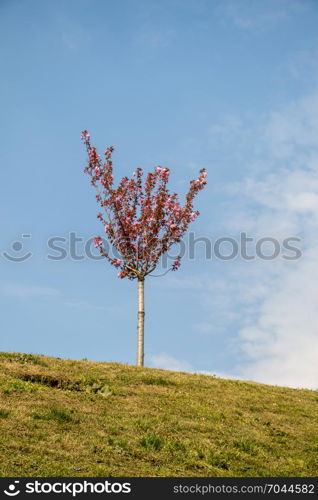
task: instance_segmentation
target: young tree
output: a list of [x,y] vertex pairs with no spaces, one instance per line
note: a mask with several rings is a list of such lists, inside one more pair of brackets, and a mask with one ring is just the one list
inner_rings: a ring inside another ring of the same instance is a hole
[[[183,206],[179,203],[177,193],[170,193],[168,189],[169,169],[158,166],[143,178],[143,170],[138,167],[131,178],[123,177],[116,189],[114,185],[112,159],[113,147],[107,148],[105,152],[105,161],[102,160],[95,147],[91,146],[89,133],[84,129],[81,138],[86,146],[88,154],[88,164],[84,171],[91,176],[91,183],[97,190],[96,198],[102,210],[97,216],[102,223],[108,240],[117,251],[120,258],[111,257],[105,247],[105,241],[99,236],[94,239],[95,246],[108,261],[118,269],[118,278],[138,279],[138,311],[137,334],[137,366],[144,366],[144,285],[145,277],[154,271],[162,255],[170,249],[172,245],[179,242],[186,231],[191,221],[195,220],[199,214],[197,210],[193,211],[194,196],[206,186],[206,170],[201,168],[199,178],[190,181],[190,187]],[[180,256],[172,263],[171,270],[176,271],[182,262]]]

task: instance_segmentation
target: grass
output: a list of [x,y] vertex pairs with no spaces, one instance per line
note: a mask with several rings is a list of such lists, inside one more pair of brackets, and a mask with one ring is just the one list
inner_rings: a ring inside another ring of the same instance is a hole
[[242,477],[251,476],[316,477],[318,469],[318,395],[316,391],[290,389],[247,382],[220,379],[203,375],[180,373],[129,366],[115,363],[64,360],[18,353],[0,353],[0,477],[21,476],[65,476],[139,476]]
[[35,413],[31,416],[37,420],[45,420],[49,421],[50,420],[58,422],[64,424],[62,423],[67,423],[73,421],[73,416],[71,415],[75,412],[56,407],[52,407],[47,411],[43,413]]

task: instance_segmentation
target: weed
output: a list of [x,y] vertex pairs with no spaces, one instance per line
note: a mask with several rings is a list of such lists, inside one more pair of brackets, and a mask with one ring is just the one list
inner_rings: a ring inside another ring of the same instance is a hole
[[35,414],[34,413],[33,418],[37,420],[43,420],[48,421],[52,420],[62,424],[64,423],[68,423],[73,421],[73,411],[64,409],[63,408],[53,407],[43,414]]
[[10,412],[9,410],[4,409],[0,408],[0,418],[7,418],[9,416]]
[[37,389],[31,384],[30,383],[19,380],[12,380],[5,384],[3,388],[3,393],[8,395],[14,393],[35,393]]
[[258,453],[259,448],[256,443],[247,439],[239,439],[241,440],[236,440],[233,442],[233,446],[238,449],[248,454],[253,455],[257,455]]
[[161,450],[164,444],[164,443],[163,439],[156,435],[152,434],[145,436],[139,440],[139,444],[143,447],[149,450],[152,450],[157,451]]

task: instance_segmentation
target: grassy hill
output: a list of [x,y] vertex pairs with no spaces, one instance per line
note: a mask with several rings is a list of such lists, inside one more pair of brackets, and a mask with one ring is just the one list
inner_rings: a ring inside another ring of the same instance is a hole
[[220,379],[203,375],[180,373],[110,363],[64,360],[24,354],[0,353],[0,476],[225,476],[318,476],[318,392],[306,390],[296,390],[253,383]]

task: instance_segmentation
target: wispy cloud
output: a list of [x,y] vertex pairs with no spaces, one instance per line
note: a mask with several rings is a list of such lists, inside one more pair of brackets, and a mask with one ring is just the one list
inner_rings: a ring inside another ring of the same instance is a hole
[[260,2],[256,0],[251,0],[243,2],[238,2],[235,0],[226,0],[221,3],[221,8],[227,18],[231,20],[239,29],[256,32],[264,32],[276,26],[286,20],[292,15],[303,12],[308,6],[298,0],[269,0],[266,2]]
[[[232,370],[246,378],[267,383],[297,387],[318,388],[318,366],[316,362],[318,355],[318,270],[317,262],[318,248],[318,91],[262,117],[258,128],[263,131],[258,140],[258,149],[254,149],[252,157],[249,161],[249,174],[243,180],[228,187],[232,206],[223,222],[229,231],[249,229],[254,237],[261,236],[287,237],[302,235],[303,256],[300,260],[291,262],[280,260],[269,262],[255,261],[251,264],[242,262],[224,272],[223,281],[214,283],[213,297],[208,291],[205,295],[205,303],[210,312],[204,327],[208,332],[208,323],[237,330],[236,345],[244,360]],[[258,168],[258,157],[268,159],[268,170]]]
[[[219,224],[225,234],[236,234],[244,230],[255,239],[270,236],[282,242],[284,238],[293,236],[302,238],[299,246],[304,255],[297,261],[278,259],[269,262],[258,259],[248,262],[237,260],[235,265],[223,266],[221,275],[215,272],[213,278],[208,275],[197,274],[188,278],[184,276],[167,276],[164,284],[171,288],[190,291],[200,297],[200,302],[205,311],[204,320],[193,325],[193,331],[203,335],[233,335],[227,344],[232,354],[236,352],[238,360],[231,371],[232,376],[283,386],[318,388],[318,366],[315,361],[318,355],[318,230],[318,90],[253,119],[249,123],[244,117],[226,116],[223,121],[210,127],[208,137],[222,148],[235,149],[237,143],[244,144],[240,152],[240,161],[246,161],[240,181],[227,185],[227,209],[224,213],[220,210]],[[169,369],[176,363],[168,358],[152,360],[159,366]],[[193,367],[186,366],[186,371],[193,371]],[[252,145],[247,155],[248,143]]]
[[317,114],[318,102],[318,93],[313,93],[291,103],[282,110],[270,113],[265,127],[263,140],[269,149],[269,151],[274,157],[279,159],[292,158],[297,153],[297,160],[302,159],[309,160],[308,155],[311,155],[313,151],[317,152],[318,148],[317,138],[318,134],[318,118]]
[[159,29],[152,26],[145,26],[138,34],[136,38],[137,43],[145,48],[149,49],[159,49],[166,48],[172,44],[176,38],[176,32],[171,29]]
[[0,294],[5,296],[12,297],[22,298],[43,297],[54,297],[60,295],[60,291],[54,288],[42,286],[33,285],[13,284],[8,284],[0,286]]
[[246,355],[248,360],[247,364],[242,367],[242,372],[246,377],[268,383],[296,387],[318,388],[318,368],[317,364],[318,354],[318,282],[317,251],[309,253],[297,268],[282,273],[274,280],[275,288],[268,289],[258,308],[258,317],[241,329],[239,335],[242,349]]
[[70,52],[76,52],[84,48],[90,47],[92,40],[92,36],[83,24],[79,24],[79,23],[69,18],[63,18],[59,18],[60,32],[60,39],[63,46]]
[[152,355],[149,358],[152,367],[159,368],[174,371],[185,371],[187,372],[192,371],[192,367],[187,361],[179,360],[170,355],[166,353],[160,353],[162,354]]
[[243,125],[243,121],[237,116],[233,114],[227,114],[223,117],[222,122],[214,124],[209,127],[208,132],[210,142],[214,145],[222,143],[227,143],[228,141],[235,140],[237,136],[242,137],[242,133],[244,130]]
[[211,323],[212,322],[205,321],[204,321],[197,323],[193,324],[193,327],[195,331],[197,331],[202,334],[212,334],[217,332],[216,326]]
[[83,310],[107,311],[110,312],[118,312],[118,314],[121,310],[121,307],[109,306],[104,306],[96,304],[93,304],[87,301],[84,301],[73,299],[63,302],[66,307]]
[[152,355],[149,359],[152,367],[157,368],[179,372],[198,373],[207,375],[217,377],[228,379],[240,379],[237,376],[223,372],[214,372],[201,370],[199,371],[194,369],[192,365],[186,361],[178,359],[169,354],[165,353],[163,353],[156,355]]
[[63,44],[68,50],[73,51],[78,49],[78,45],[79,41],[76,36],[73,35],[69,33],[64,33],[62,36],[62,42]]

